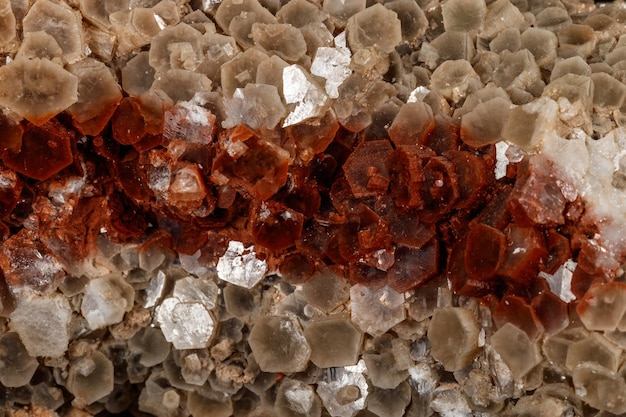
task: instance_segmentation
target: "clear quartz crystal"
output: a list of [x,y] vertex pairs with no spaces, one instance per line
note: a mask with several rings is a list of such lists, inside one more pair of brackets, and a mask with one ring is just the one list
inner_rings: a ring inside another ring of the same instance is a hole
[[242,287],[249,288],[253,287],[262,280],[267,270],[267,266],[266,262],[257,258],[253,246],[245,248],[242,242],[235,241],[231,241],[225,254],[219,258],[217,265],[217,272],[219,279]]

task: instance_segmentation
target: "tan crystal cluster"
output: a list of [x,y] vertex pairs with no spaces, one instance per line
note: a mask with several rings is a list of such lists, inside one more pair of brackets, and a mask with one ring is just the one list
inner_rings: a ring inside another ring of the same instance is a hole
[[626,6],[622,0],[603,5],[581,0],[0,0],[0,410],[5,416],[305,417],[531,416],[594,417],[626,414],[626,239]]

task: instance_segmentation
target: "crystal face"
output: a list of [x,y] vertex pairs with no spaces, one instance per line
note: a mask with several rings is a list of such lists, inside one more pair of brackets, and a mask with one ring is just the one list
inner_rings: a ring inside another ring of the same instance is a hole
[[626,413],[623,355],[626,344],[626,240],[625,30],[623,4],[585,1],[543,2],[463,0],[320,0],[110,0],[0,0],[0,408],[10,415],[146,415],[158,417],[303,416],[620,415]]

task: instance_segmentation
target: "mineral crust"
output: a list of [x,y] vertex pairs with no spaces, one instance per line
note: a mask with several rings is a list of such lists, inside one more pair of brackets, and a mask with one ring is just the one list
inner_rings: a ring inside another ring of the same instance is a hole
[[626,272],[626,27],[624,2],[476,0],[289,0],[35,0],[0,1],[0,410],[7,416],[92,416],[125,415],[166,417],[295,416],[601,416],[626,414]]

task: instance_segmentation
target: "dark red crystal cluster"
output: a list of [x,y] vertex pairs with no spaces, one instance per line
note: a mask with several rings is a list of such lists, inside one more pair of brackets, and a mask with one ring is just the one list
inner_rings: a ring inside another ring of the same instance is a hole
[[[581,298],[594,280],[606,278],[611,271],[599,270],[594,262],[593,229],[579,225],[585,207],[579,198],[571,201],[550,162],[542,156],[525,157],[519,164],[509,164],[505,178],[495,180],[495,146],[471,147],[476,140],[459,131],[459,126],[447,116],[412,119],[411,102],[379,136],[352,132],[338,123],[330,111],[323,119],[271,131],[241,126],[222,130],[210,108],[186,103],[173,106],[140,98],[122,98],[109,122],[86,137],[83,123],[64,115],[38,126],[28,122],[17,124],[2,118],[2,244],[0,263],[10,286],[28,285],[41,290],[89,256],[100,233],[117,243],[140,242],[144,251],[155,245],[170,256],[196,254],[202,264],[214,265],[232,239],[255,245],[259,253],[290,282],[303,282],[324,264],[337,265],[351,281],[377,287],[387,284],[400,293],[433,281],[448,279],[456,294],[476,297],[493,296],[495,311],[513,321],[525,315],[539,320],[549,329],[548,318],[555,313],[566,314],[566,304],[550,291],[538,272],[553,274],[568,258],[578,261],[571,290]],[[31,274],[14,262],[18,259],[47,259],[52,266]],[[30,217],[36,224],[24,227]]]

